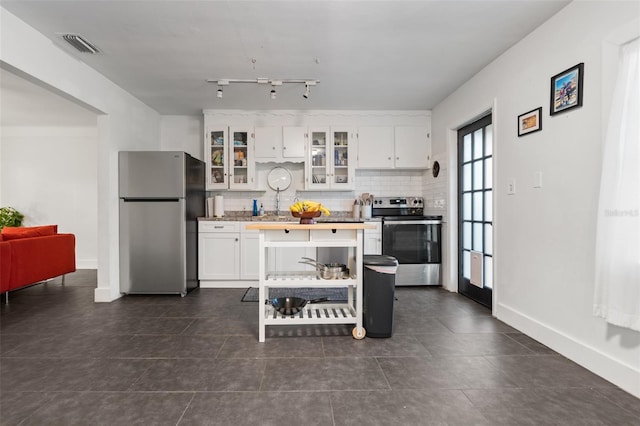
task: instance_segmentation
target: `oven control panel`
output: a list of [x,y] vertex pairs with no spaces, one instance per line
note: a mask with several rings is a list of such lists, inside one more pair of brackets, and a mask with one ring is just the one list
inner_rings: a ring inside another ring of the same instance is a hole
[[404,216],[423,216],[424,202],[423,197],[380,197],[374,199],[372,209],[372,216],[377,217]]
[[373,202],[373,206],[376,208],[420,208],[424,207],[424,201],[423,197],[376,197]]

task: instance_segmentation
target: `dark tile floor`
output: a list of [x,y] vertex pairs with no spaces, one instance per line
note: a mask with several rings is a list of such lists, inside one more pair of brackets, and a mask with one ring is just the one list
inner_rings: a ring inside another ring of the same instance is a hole
[[130,296],[108,304],[93,304],[96,271],[82,270],[68,276],[64,288],[59,279],[10,294],[10,304],[1,306],[0,349],[0,425],[13,425],[411,425],[640,425],[640,401],[507,325],[492,318],[485,308],[459,295],[436,288],[398,288],[393,338],[353,340],[348,326],[269,328],[267,343],[257,343],[257,303],[240,302],[243,289],[200,289],[183,298],[175,296]]

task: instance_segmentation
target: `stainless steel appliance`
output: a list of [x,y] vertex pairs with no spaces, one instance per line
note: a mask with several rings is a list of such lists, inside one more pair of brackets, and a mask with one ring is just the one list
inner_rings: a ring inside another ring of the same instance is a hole
[[124,151],[119,153],[120,281],[120,292],[135,294],[185,294],[199,285],[197,274],[197,218],[205,215],[205,164],[184,152],[154,151]]
[[372,217],[382,217],[382,254],[395,257],[399,264],[396,275],[396,286],[441,285],[441,234],[442,216],[424,216],[424,201],[422,197],[382,197],[374,199],[372,210]]

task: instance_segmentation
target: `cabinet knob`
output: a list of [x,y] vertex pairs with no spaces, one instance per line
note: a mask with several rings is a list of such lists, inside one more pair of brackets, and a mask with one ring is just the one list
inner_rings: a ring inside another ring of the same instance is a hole
[[235,238],[235,242],[238,242],[240,240],[237,238]]
[[273,145],[272,150],[275,150],[277,148],[274,146]]
[[391,160],[391,157],[388,157],[388,160]]
[[396,157],[396,160],[399,160],[399,157]]

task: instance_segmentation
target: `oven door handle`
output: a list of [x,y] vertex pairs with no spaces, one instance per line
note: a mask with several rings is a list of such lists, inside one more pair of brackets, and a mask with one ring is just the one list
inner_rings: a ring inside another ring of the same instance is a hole
[[387,226],[404,225],[438,225],[442,223],[441,221],[437,220],[420,220],[402,221],[398,221],[392,220],[394,221],[385,221],[384,220],[383,225]]

